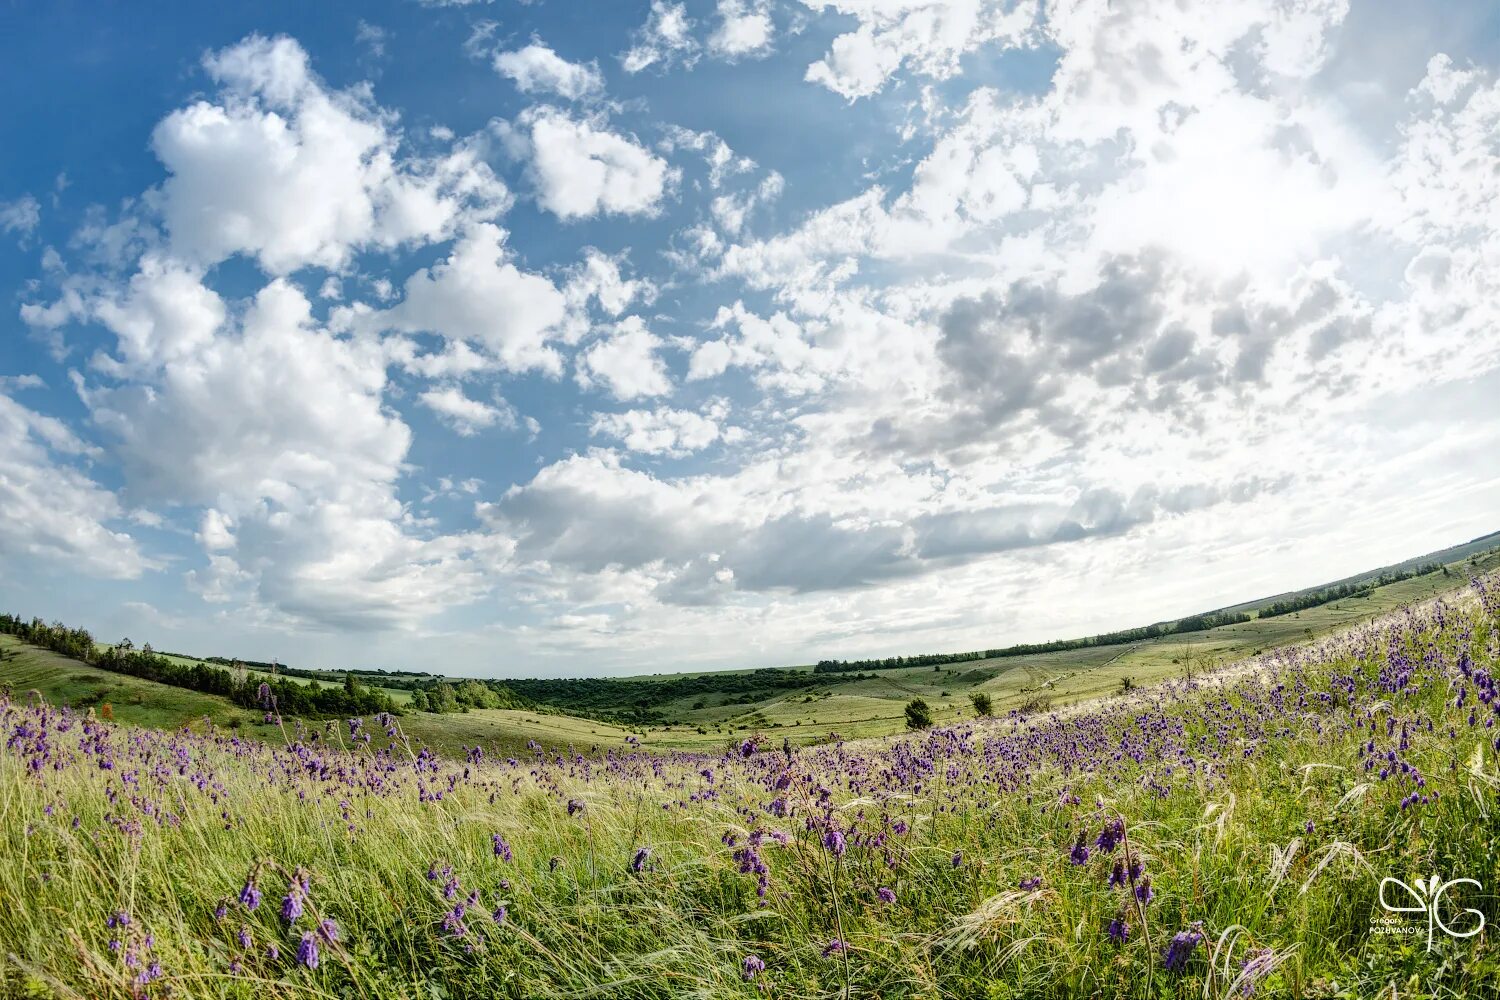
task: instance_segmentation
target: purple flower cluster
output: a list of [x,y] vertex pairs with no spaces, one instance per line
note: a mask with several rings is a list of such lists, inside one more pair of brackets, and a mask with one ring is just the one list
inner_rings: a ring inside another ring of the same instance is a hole
[[1168,971],[1180,973],[1184,970],[1189,960],[1198,947],[1205,939],[1201,922],[1196,922],[1188,928],[1174,935],[1163,955],[1164,966]]

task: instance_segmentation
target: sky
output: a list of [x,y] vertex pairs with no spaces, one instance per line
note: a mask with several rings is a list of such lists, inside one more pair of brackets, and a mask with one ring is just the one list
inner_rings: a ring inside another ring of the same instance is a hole
[[1444,3],[1440,20],[1405,2],[996,0],[588,0],[118,5],[61,1],[0,9],[0,608],[179,651],[331,667],[390,667],[484,676],[627,674],[981,648],[1131,627],[1326,581],[1500,530],[1500,9],[1488,1]]

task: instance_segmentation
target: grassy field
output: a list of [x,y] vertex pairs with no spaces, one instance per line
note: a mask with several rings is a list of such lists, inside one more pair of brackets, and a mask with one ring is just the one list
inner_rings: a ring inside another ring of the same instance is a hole
[[[867,671],[864,679],[830,673],[825,684],[805,689],[766,691],[744,704],[726,701],[727,696],[679,699],[659,707],[674,723],[631,730],[559,711],[547,713],[492,709],[440,715],[409,713],[402,722],[411,737],[449,756],[479,745],[502,755],[524,751],[531,740],[549,748],[582,750],[621,748],[633,734],[648,748],[714,751],[756,732],[797,745],[897,734],[904,728],[904,705],[914,697],[927,701],[937,722],[954,722],[973,715],[968,695],[980,691],[990,696],[998,714],[1022,706],[1060,706],[1117,692],[1126,680],[1138,685],[1189,674],[1269,649],[1310,640],[1463,585],[1470,573],[1500,569],[1500,552],[1491,552],[1454,563],[1449,575],[1436,573],[1377,588],[1367,596],[1339,601],[1287,615],[1135,643],[919,668]],[[18,646],[11,637],[0,635],[0,648],[23,649],[18,660],[0,663],[0,681],[20,690],[35,688],[51,702],[85,705],[108,701],[119,720],[154,727],[190,724],[208,714],[222,725],[234,720],[263,735],[269,732],[261,717],[215,698],[101,671],[45,651]],[[383,688],[401,705],[409,702],[409,692]]]
[[1315,639],[1384,614],[1395,608],[1462,587],[1470,574],[1500,569],[1500,551],[1453,563],[1449,575],[1436,573],[1379,587],[1365,597],[1343,600],[1287,615],[1125,645],[1098,647],[930,667],[874,671],[875,679],[852,681],[831,673],[828,686],[783,693],[745,705],[710,705],[694,710],[691,700],[667,704],[662,710],[682,721],[678,725],[648,729],[642,734],[647,745],[707,749],[735,736],[762,730],[800,745],[828,739],[834,734],[848,738],[884,735],[900,731],[904,724],[903,705],[915,696],[928,702],[937,721],[954,721],[972,714],[968,694],[979,690],[991,696],[997,712],[1036,702],[1059,706],[1116,692],[1127,678],[1134,684],[1150,683],[1248,657],[1264,650]]
[[[1070,712],[969,721],[899,738],[838,743],[782,754],[775,742],[720,753],[618,752],[603,758],[534,753],[460,761],[430,756],[399,734],[387,748],[247,741],[223,727],[172,733],[102,724],[9,698],[0,700],[0,996],[42,998],[809,998],[1324,998],[1497,996],[1500,960],[1490,927],[1500,916],[1500,743],[1491,727],[1500,709],[1500,577],[1490,587],[1186,681],[1174,678]],[[1381,879],[1393,876],[1431,896],[1430,875],[1450,884],[1438,910],[1391,913],[1379,906]]]

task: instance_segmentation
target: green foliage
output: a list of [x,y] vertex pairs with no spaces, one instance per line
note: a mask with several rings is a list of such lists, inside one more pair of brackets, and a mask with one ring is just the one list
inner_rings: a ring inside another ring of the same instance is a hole
[[571,714],[627,724],[647,724],[665,722],[666,716],[658,707],[666,702],[709,695],[725,695],[727,703],[749,704],[778,692],[792,691],[825,684],[825,680],[808,672],[774,668],[742,672],[721,672],[639,679],[587,678],[555,679],[511,679],[504,683],[520,697],[534,704],[554,706]]
[[993,706],[991,696],[984,692],[976,691],[970,693],[969,697],[974,710],[977,716],[987,717],[993,715]]
[[411,705],[414,709],[436,713],[466,712],[472,709],[522,709],[534,707],[501,682],[466,679],[456,683],[445,681],[430,682],[427,686],[413,691]]
[[349,673],[342,688],[325,688],[311,681],[303,685],[282,677],[272,677],[262,681],[248,675],[243,669],[225,669],[200,662],[185,664],[156,653],[148,643],[137,650],[128,638],[101,652],[88,630],[68,627],[59,622],[48,624],[37,617],[27,622],[14,615],[0,614],[0,632],[108,671],[221,697],[245,708],[272,708],[285,715],[325,718],[399,712],[387,694],[364,687]]
[[926,702],[920,698],[916,698],[906,704],[904,711],[907,730],[923,730],[931,727],[933,723],[930,709]]
[[1250,621],[1251,615],[1237,612],[1216,612],[1189,616],[1184,619],[1082,638],[1010,646],[1002,648],[947,654],[928,654],[859,660],[820,660],[814,667],[814,672],[819,674],[838,673],[869,669],[880,670],[933,666],[935,671],[945,664],[1034,655],[1042,653],[1085,649],[1100,646],[1121,645],[1173,635],[1193,633]]
[[[1477,877],[1448,897],[1450,922],[1467,928],[1461,907],[1479,907],[1492,927],[1500,909],[1492,884],[1500,835],[1492,738],[1445,681],[1464,653],[1475,671],[1495,672],[1500,616],[1450,606],[1447,626],[1415,630],[1396,643],[1362,630],[1325,664],[1293,670],[1287,660],[1197,691],[1148,689],[1128,708],[1060,720],[978,721],[889,741],[741,757],[737,741],[726,742],[727,760],[617,755],[608,764],[441,760],[316,750],[321,769],[268,767],[308,748],[271,752],[211,731],[199,741],[109,727],[40,730],[20,703],[3,728],[23,740],[46,734],[60,755],[78,754],[84,735],[122,750],[154,739],[161,767],[30,769],[19,755],[0,750],[0,997],[365,998],[695,997],[998,998],[1013,1000],[1495,996],[1500,960],[1488,933],[1466,940],[1377,934],[1380,878]],[[1127,896],[1105,880],[1124,847],[1075,865],[1070,848],[1120,815],[1155,893],[1122,945],[1105,932]],[[1020,775],[985,758],[987,745],[1027,733],[1063,753],[1075,739],[1143,754],[1119,773],[1101,774],[1043,754]],[[1403,809],[1413,783],[1362,769],[1370,740],[1422,773],[1431,802]],[[767,811],[772,777],[785,767],[796,790],[826,787],[827,799],[781,820]],[[140,990],[112,938],[139,945],[148,932],[164,976]],[[297,942],[326,916],[339,930],[315,971],[294,964]],[[887,834],[878,847],[855,835],[835,861],[821,839],[823,817]],[[1172,936],[1201,921],[1206,939],[1180,972],[1168,973],[1161,958]],[[306,873],[309,911],[289,926],[276,904],[299,867]],[[1425,657],[1450,665],[1387,693],[1372,715],[1370,694]],[[891,764],[922,767],[903,793],[869,804]],[[764,835],[754,862],[766,866],[766,896],[742,861],[752,827]],[[458,938],[443,923],[470,890],[481,894]],[[235,901],[250,872],[267,897],[252,913]],[[463,886],[450,898],[429,867],[449,868]],[[1257,739],[1221,742],[1223,728],[1247,722]],[[1255,956],[1271,956],[1259,978],[1238,979]],[[128,909],[129,933],[115,936],[105,921]],[[847,962],[823,954],[834,937],[848,942]],[[747,954],[766,962],[753,981],[741,975]],[[490,839],[500,833],[515,853],[500,861]],[[643,845],[651,858],[637,873],[629,861]],[[1394,919],[1421,932],[1426,922],[1415,913]],[[1166,733],[1181,752],[1151,752]],[[150,809],[168,820],[126,825]],[[510,913],[502,926],[488,916],[502,902]],[[211,795],[193,784],[211,774]]]
[[1261,618],[1277,617],[1347,598],[1366,596],[1378,587],[1421,576],[1442,571],[1447,575],[1446,567],[1436,563],[1421,565],[1406,571],[1388,571],[1363,581],[1315,590],[1272,602],[1262,607],[1258,613]]

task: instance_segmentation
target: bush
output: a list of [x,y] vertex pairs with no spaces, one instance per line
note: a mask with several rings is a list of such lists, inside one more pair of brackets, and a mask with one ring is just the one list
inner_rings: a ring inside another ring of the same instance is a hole
[[920,698],[915,698],[905,706],[906,725],[909,730],[921,730],[931,727],[933,723],[929,707],[925,701]]
[[971,692],[969,697],[977,716],[987,717],[992,715],[993,709],[992,700],[989,694],[982,692]]

